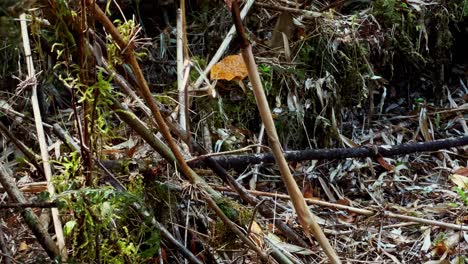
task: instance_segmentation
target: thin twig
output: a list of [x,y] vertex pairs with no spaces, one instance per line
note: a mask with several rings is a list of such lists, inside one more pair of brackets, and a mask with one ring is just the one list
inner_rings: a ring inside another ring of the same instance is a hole
[[268,149],[270,149],[268,147],[260,144],[254,144],[242,148],[228,151],[212,153],[200,155],[194,158],[187,160],[187,162],[193,162],[202,159],[206,159],[207,157],[211,157],[227,155],[231,154],[238,153],[246,152],[252,150],[250,149],[255,147],[259,148],[262,147]]
[[[443,221],[430,220],[422,218],[409,216],[385,211],[381,213],[366,209],[362,209],[345,205],[318,200],[313,199],[305,198],[305,201],[310,204],[332,208],[337,209],[346,210],[350,212],[367,216],[374,216],[382,213],[386,217],[398,219],[410,222],[414,222],[433,226],[437,226],[449,229],[456,230],[468,231],[468,226],[464,225],[454,224],[442,222]],[[248,192],[254,195],[260,196],[271,197],[275,197],[285,199],[291,199],[289,195],[285,194],[271,193],[258,191],[248,190]],[[217,190],[221,191],[225,191],[235,193],[235,191],[229,188],[225,187],[213,187]]]
[[10,132],[8,128],[1,122],[0,123],[0,132],[13,142],[13,143],[27,158],[33,165],[37,170],[39,174],[45,177],[45,174],[43,168],[38,164],[39,157],[37,157],[35,153],[33,153],[30,149],[25,146],[23,142],[16,138],[14,134]]
[[12,258],[11,253],[8,247],[5,242],[3,230],[2,225],[0,225],[0,248],[2,255],[5,258],[4,261],[5,264],[11,264],[14,259]]
[[286,7],[275,5],[260,3],[255,3],[255,5],[263,8],[268,9],[279,11],[283,11],[303,15],[306,17],[315,18],[322,16],[323,15],[319,12],[312,11],[308,10],[298,9],[294,8]]

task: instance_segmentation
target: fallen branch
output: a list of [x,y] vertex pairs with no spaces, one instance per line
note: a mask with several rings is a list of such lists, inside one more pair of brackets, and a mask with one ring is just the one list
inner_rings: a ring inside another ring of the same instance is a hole
[[[376,212],[371,210],[358,208],[335,203],[328,202],[309,198],[305,198],[305,201],[309,204],[317,205],[335,209],[346,210],[350,212],[367,216],[375,216],[380,214],[386,217],[398,219],[409,222],[413,222],[435,226],[443,227],[444,228],[462,231],[468,231],[468,226],[464,225],[447,223],[439,221],[433,220],[393,213],[388,211]],[[289,195],[284,194],[263,192],[259,191],[249,190],[248,192],[254,195],[259,196],[271,197],[291,200]],[[215,190],[228,192],[235,193],[235,191],[229,188],[223,187],[214,187]]]
[[[31,208],[26,208],[21,210],[21,213],[26,223],[35,236],[37,240],[41,245],[47,253],[50,258],[54,259],[59,256],[60,256],[60,252],[59,248],[48,233],[44,228],[39,222],[38,218],[33,212]],[[13,181],[11,176],[7,172],[3,165],[0,162],[0,182],[10,198],[13,202],[18,203],[26,203],[27,201],[17,187]]]
[[[427,142],[413,143],[409,143],[392,146],[384,146],[349,148],[321,149],[314,149],[290,151],[285,151],[284,155],[288,162],[298,162],[308,160],[319,160],[324,159],[328,160],[335,159],[358,158],[373,157],[378,156],[387,157],[422,152],[428,152],[468,145],[468,136]],[[263,153],[261,154],[235,155],[220,156],[211,158],[226,169],[237,168],[242,168],[251,164],[261,164],[259,163],[269,164],[276,163],[272,153]],[[189,162],[192,167],[199,167],[203,166],[202,161],[198,160],[197,161]]]
[[0,132],[14,144],[25,156],[30,163],[36,168],[40,175],[41,175],[45,177],[44,169],[40,166],[38,161],[40,158],[36,156],[37,155],[22,142],[12,133],[9,130],[4,124],[0,122]]
[[0,204],[0,209],[15,209],[34,208],[48,208],[57,207],[57,203],[55,202],[40,202],[36,203],[14,203]]

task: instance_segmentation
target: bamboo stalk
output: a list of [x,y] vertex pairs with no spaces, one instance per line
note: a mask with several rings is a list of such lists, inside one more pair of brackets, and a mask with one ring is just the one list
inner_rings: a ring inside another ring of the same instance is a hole
[[237,1],[232,1],[232,15],[238,35],[241,40],[242,55],[247,68],[248,74],[253,90],[261,118],[265,126],[270,146],[276,162],[279,168],[282,178],[297,214],[299,221],[307,234],[312,233],[332,263],[341,263],[338,256],[312,214],[307,205],[301,192],[290,171],[282,150],[276,130],[269,105],[265,94],[263,88],[253,54],[251,46],[246,37],[240,16],[239,9]]
[[[37,83],[35,80],[32,85],[32,91],[31,100],[37,133],[45,176],[47,181],[48,190],[51,196],[53,196],[55,192],[54,187],[51,182],[52,174],[47,147],[44,130],[42,125],[42,121],[37,94]],[[36,76],[29,42],[29,38],[26,20],[26,16],[23,12],[20,16],[21,29],[28,73],[28,78],[36,78]],[[59,216],[58,208],[51,208],[51,210],[55,231],[57,238],[57,244],[63,260],[67,260],[67,253],[63,233],[62,225]]]
[[179,97],[179,123],[182,128],[187,131],[187,125],[186,112],[185,110],[187,106],[185,103],[186,101],[186,97],[185,86],[183,82],[184,70],[184,54],[183,37],[182,22],[182,18],[181,9],[177,9],[177,41],[176,39],[177,47],[177,81]]

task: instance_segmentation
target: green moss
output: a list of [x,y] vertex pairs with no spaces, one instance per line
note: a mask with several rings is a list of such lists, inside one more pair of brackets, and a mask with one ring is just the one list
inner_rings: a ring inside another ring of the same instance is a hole
[[[250,208],[244,207],[234,201],[227,198],[222,198],[216,201],[216,202],[219,207],[228,218],[232,221],[238,225],[243,226],[248,226],[252,218],[253,212]],[[243,247],[243,243],[240,242],[230,228],[220,220],[215,223],[214,230],[215,228],[214,246],[222,247],[230,249],[234,249]]]
[[216,201],[216,202],[219,207],[223,212],[229,219],[237,224],[242,225],[248,225],[251,220],[252,216],[252,211],[249,209],[228,198],[222,198]]
[[416,16],[414,12],[404,1],[394,0],[377,0],[373,2],[373,12],[376,17],[384,25],[389,28],[395,26],[401,27],[407,24],[411,26],[415,20]]
[[169,222],[171,218],[171,214],[177,211],[177,201],[178,201],[176,193],[172,192],[168,187],[160,183],[156,182],[151,182],[146,184],[144,192],[145,198],[145,203],[151,207],[154,212],[157,212],[156,216],[159,221],[164,224]]

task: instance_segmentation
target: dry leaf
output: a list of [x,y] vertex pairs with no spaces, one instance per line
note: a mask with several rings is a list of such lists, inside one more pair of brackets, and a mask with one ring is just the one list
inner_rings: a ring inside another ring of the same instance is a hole
[[290,253],[292,253],[302,255],[311,255],[315,253],[312,250],[308,249],[298,246],[284,242],[277,236],[271,233],[268,233],[266,237],[272,243],[276,246]]
[[342,221],[346,223],[354,223],[356,219],[357,214],[351,212],[346,214],[340,215],[337,217]]
[[24,251],[28,250],[29,247],[27,243],[23,241],[23,242],[20,243],[18,250],[20,251]]
[[429,250],[432,244],[431,235],[431,230],[432,229],[428,228],[424,231],[423,235],[424,239],[423,240],[423,244],[421,248],[421,251],[425,253],[426,252]]
[[419,119],[419,126],[421,133],[426,141],[433,141],[434,139],[432,124],[428,116],[427,117],[427,112],[426,108],[422,107],[420,112]]
[[468,176],[468,168],[466,167],[461,167],[461,168],[455,171],[454,174],[456,174],[464,176]]
[[447,246],[444,242],[440,242],[434,247],[433,251],[439,256],[447,252],[449,254],[453,253],[452,252],[452,250],[448,247]]
[[250,228],[251,233],[249,236],[254,242],[255,244],[261,248],[263,247],[264,242],[264,234],[262,229],[256,221],[253,221],[252,223],[251,230]]
[[137,149],[138,145],[134,145],[136,146],[131,147],[127,152],[128,157],[133,158],[133,156],[135,153]]
[[244,61],[241,55],[231,55],[224,58],[224,59],[213,66],[210,73],[210,78],[213,80],[235,80],[239,81],[244,79],[248,75],[246,66]]
[[466,176],[461,175],[457,174],[454,174],[450,176],[450,178],[454,184],[455,184],[460,188],[464,190],[468,189],[468,177]]
[[340,138],[345,145],[351,148],[361,147],[359,146],[361,145],[357,144],[350,139],[345,136],[341,134],[340,133]]
[[[289,44],[287,40],[292,38],[294,35],[295,27],[292,14],[289,12],[285,11],[280,14],[280,15],[276,23],[275,28],[274,28],[272,37],[269,44],[271,48],[277,48],[281,47],[284,48],[287,44],[289,49]],[[286,38],[286,42],[284,41]]]
[[377,157],[377,159],[378,163],[388,171],[392,171],[394,170],[394,166],[386,162],[384,158],[381,156]]
[[450,261],[449,261],[445,259],[441,260],[433,260],[425,262],[423,263],[426,264],[450,264]]
[[335,202],[338,204],[343,205],[350,206],[350,201],[347,199],[340,199]]
[[306,185],[303,190],[303,196],[304,198],[308,198],[310,199],[314,198],[313,189],[310,185]]

